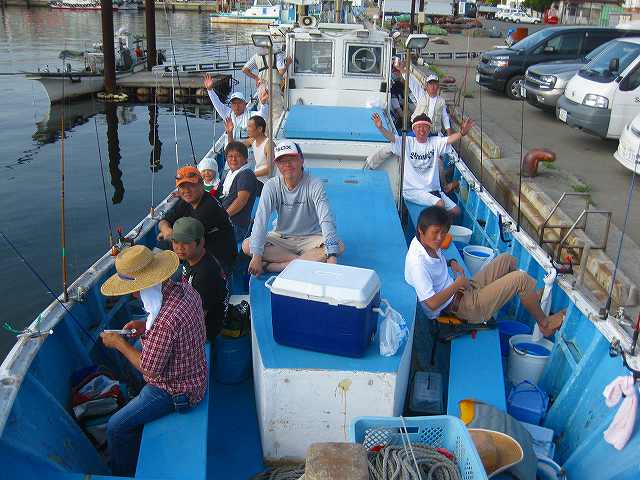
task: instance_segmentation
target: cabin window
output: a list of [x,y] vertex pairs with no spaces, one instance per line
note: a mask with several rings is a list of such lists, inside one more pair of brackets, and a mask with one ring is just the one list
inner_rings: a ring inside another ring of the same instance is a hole
[[382,72],[382,46],[377,46],[362,44],[350,44],[347,46],[346,73],[350,75],[369,76],[381,76]]
[[333,48],[332,42],[324,41],[295,41],[294,70],[294,74],[312,74],[331,75],[333,72],[332,52]]

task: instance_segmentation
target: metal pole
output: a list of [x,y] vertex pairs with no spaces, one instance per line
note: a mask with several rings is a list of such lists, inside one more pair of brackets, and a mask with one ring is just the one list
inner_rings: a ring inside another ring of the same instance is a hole
[[402,203],[403,180],[406,149],[406,136],[408,128],[408,105],[409,83],[409,76],[411,72],[411,67],[412,61],[410,51],[405,49],[406,78],[404,82],[403,113],[403,124],[401,148],[401,154],[399,164],[399,178],[398,201],[398,207],[401,220],[403,220],[403,213],[404,211]]
[[157,63],[156,36],[155,11],[155,0],[145,0],[145,16],[146,26],[147,48],[147,68],[150,72]]
[[273,147],[273,140],[274,136],[273,129],[273,46],[271,41],[268,48],[269,52],[268,63],[268,82],[269,106],[268,110],[269,114],[268,118],[269,142],[269,147],[268,151],[272,151]]
[[416,4],[416,0],[412,0],[411,3],[411,10],[410,25],[410,29],[409,34],[413,33],[415,28],[415,16]]
[[115,65],[114,33],[113,22],[113,7],[112,0],[103,0],[101,4],[102,30],[104,61],[104,74],[105,92],[109,94],[115,93],[116,84]]

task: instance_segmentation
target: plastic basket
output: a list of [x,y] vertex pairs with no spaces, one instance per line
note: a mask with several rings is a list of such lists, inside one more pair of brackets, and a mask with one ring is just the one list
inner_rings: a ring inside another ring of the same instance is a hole
[[[458,418],[450,416],[430,416],[428,417],[405,417],[404,422],[408,436],[412,444],[427,444],[436,448],[445,448],[454,454],[461,476],[462,480],[483,480],[488,478],[473,442],[464,424]],[[397,417],[358,417],[352,420],[350,428],[350,441],[362,444],[368,450],[374,446],[401,445],[404,434],[402,419]]]

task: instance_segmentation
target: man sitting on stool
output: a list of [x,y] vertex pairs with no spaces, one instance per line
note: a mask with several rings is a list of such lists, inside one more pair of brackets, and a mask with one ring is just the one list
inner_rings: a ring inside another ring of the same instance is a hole
[[[322,181],[309,175],[303,168],[304,161],[302,152],[297,144],[289,140],[282,140],[274,147],[275,163],[281,175],[270,179],[264,184],[250,238],[244,241],[242,247],[244,253],[252,257],[249,266],[249,272],[254,275],[259,275],[265,270],[272,272],[282,271],[291,261],[298,258],[336,264],[338,255],[343,253],[345,245],[338,239],[335,223]],[[267,233],[267,226],[273,210],[278,214],[276,230]]]
[[[405,280],[414,287],[419,301],[428,317],[434,319],[444,312],[471,323],[480,323],[488,320],[499,311],[501,307],[517,294],[528,313],[534,318],[543,334],[548,337],[561,326],[564,316],[564,311],[550,316],[545,315],[539,304],[542,293],[535,291],[536,281],[525,272],[516,269],[516,259],[509,254],[501,254],[469,279],[465,275],[463,267],[454,260],[446,262],[442,253],[441,246],[451,224],[450,216],[443,207],[433,206],[423,210],[420,214],[416,230],[416,237],[412,240],[405,261]],[[456,280],[451,279],[447,266],[457,275]]]

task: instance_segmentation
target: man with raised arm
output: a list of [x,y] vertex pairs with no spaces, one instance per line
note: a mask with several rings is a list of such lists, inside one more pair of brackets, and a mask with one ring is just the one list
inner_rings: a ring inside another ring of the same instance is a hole
[[[230,106],[225,105],[219,98],[217,94],[214,90],[214,80],[211,75],[205,74],[203,78],[203,84],[207,91],[210,99],[217,113],[221,116],[223,120],[230,118],[234,125],[233,138],[238,139],[247,138],[247,123],[252,116],[257,115],[267,118],[268,114],[268,100],[269,96],[267,89],[260,89],[259,96],[260,106],[258,110],[251,110],[247,109],[247,102],[244,95],[240,92],[235,92],[230,95]],[[227,135],[223,135],[225,144],[219,147],[227,146]]]
[[[403,185],[403,199],[421,205],[428,206],[435,205],[444,207],[454,216],[459,214],[460,210],[441,188],[438,164],[438,158],[447,146],[457,141],[469,131],[475,123],[470,118],[462,122],[460,131],[446,137],[429,136],[432,121],[428,116],[421,114],[414,118],[412,122],[412,127],[415,137],[406,137],[406,142]],[[401,154],[402,137],[395,135],[383,126],[381,117],[376,113],[372,115],[373,122],[382,135],[393,144],[392,149],[393,153],[397,155]]]
[[[264,185],[250,237],[244,241],[242,246],[244,253],[251,256],[249,272],[254,275],[259,275],[265,270],[272,272],[282,271],[293,259],[303,259],[337,264],[337,257],[344,252],[344,245],[338,238],[335,223],[322,181],[309,175],[303,168],[304,161],[302,152],[297,144],[289,140],[282,140],[274,147],[275,163],[281,175],[268,180]],[[268,232],[268,226],[272,212],[278,212],[277,224],[274,231]]]

